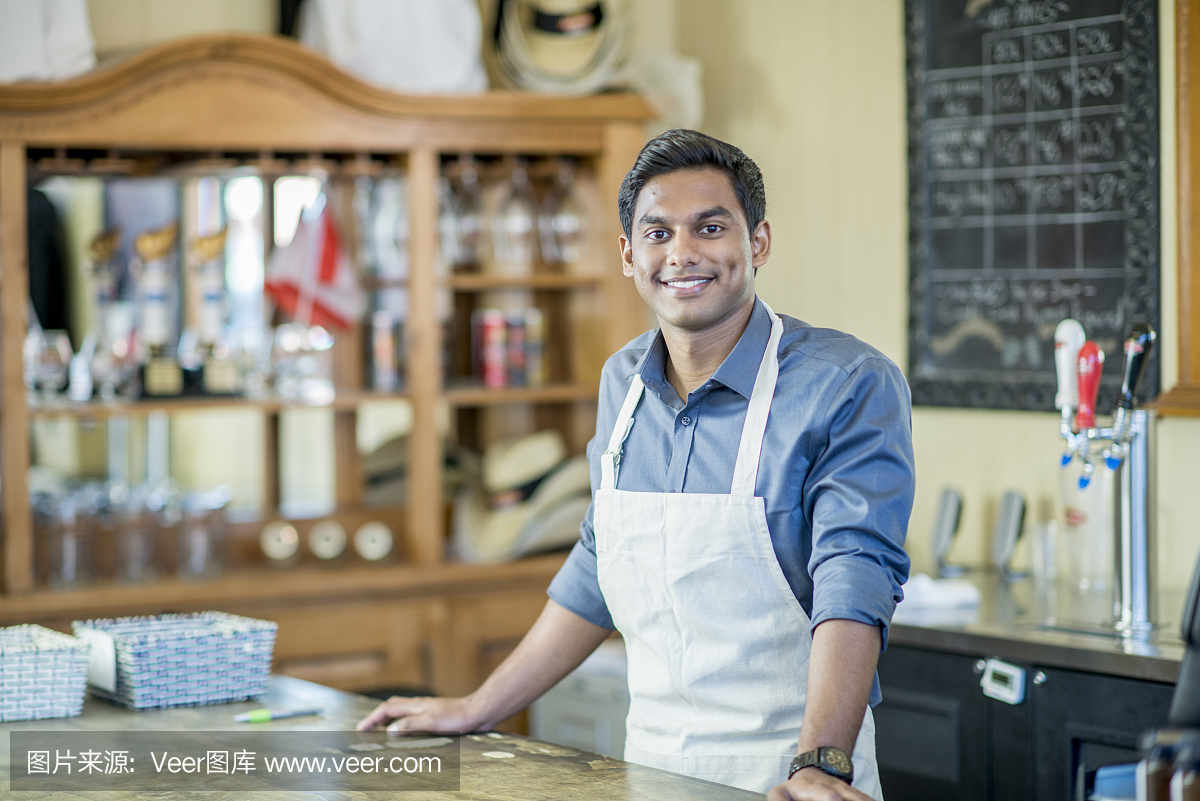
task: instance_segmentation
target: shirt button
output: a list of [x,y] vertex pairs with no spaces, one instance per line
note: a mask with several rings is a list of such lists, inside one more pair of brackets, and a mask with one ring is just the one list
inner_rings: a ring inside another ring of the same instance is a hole
[[690,425],[691,421],[691,417],[685,416],[680,419],[682,420],[681,421],[682,425],[686,426]]

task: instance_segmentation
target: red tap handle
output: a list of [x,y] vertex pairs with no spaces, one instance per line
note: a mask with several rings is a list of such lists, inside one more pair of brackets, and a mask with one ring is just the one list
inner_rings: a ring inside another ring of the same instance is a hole
[[1076,429],[1094,428],[1096,424],[1095,409],[1104,359],[1104,354],[1094,341],[1087,340],[1079,351],[1078,360],[1079,403],[1076,417]]

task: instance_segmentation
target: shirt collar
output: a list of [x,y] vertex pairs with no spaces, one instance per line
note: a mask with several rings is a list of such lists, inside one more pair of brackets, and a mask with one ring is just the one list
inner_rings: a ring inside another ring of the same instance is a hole
[[[719,383],[737,392],[747,399],[752,395],[760,363],[770,337],[772,322],[761,300],[756,298],[750,321],[734,348],[714,373],[711,380]],[[659,394],[666,383],[665,372],[666,346],[660,329],[650,346],[629,374],[639,374],[647,389]]]

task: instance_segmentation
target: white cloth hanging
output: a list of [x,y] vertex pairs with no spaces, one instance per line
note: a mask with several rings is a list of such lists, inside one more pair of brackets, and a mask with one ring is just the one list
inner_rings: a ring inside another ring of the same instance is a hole
[[64,80],[86,72],[94,67],[96,59],[86,0],[0,0],[0,82]]
[[328,56],[333,63],[371,83],[400,92],[416,94],[454,94],[483,92],[488,88],[481,52],[482,26],[478,8],[474,0],[306,0],[300,24],[300,42]]

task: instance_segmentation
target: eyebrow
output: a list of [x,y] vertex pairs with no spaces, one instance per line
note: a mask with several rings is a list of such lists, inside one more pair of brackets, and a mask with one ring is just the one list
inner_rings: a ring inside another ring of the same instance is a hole
[[[715,217],[732,218],[733,214],[723,206],[714,206],[714,207],[701,211],[693,215],[687,222],[691,224]],[[639,226],[669,225],[671,223],[667,219],[656,215],[646,214],[641,217],[638,221]]]

